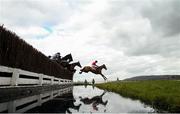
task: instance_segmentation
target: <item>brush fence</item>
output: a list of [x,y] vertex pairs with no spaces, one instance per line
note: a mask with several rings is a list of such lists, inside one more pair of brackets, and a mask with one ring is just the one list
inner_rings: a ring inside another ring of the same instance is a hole
[[42,74],[31,72],[15,68],[11,68],[3,66],[0,66],[0,86],[4,86],[5,85],[10,86],[27,85],[40,85],[47,84],[52,85],[57,84],[61,85],[59,84],[72,84],[72,80],[57,78],[53,76],[50,76]]

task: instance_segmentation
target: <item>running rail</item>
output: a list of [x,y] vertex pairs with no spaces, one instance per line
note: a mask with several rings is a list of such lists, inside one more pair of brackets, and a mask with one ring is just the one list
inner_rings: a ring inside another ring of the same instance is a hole
[[52,85],[71,84],[73,83],[72,80],[57,78],[53,76],[50,76],[43,74],[36,73],[23,70],[15,68],[5,67],[7,66],[1,66],[0,64],[0,86],[11,86],[28,85],[46,85],[44,84]]

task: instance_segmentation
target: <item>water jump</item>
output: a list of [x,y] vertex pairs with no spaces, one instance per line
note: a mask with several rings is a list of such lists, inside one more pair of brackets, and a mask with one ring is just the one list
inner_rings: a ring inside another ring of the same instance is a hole
[[97,66],[96,64],[98,61],[97,60],[95,61],[90,65],[92,66],[85,66],[81,69],[80,70],[79,74],[82,74],[84,71],[86,73],[91,72],[95,74],[100,74],[103,78],[104,80],[108,80],[107,79],[102,73],[102,69],[108,70],[107,69],[107,68],[105,64],[101,65],[102,66]]

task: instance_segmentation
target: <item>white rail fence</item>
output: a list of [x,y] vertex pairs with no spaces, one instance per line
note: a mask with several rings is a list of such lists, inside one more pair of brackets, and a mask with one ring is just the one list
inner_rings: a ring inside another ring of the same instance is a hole
[[47,84],[51,85],[60,84],[58,85],[63,84],[71,84],[73,83],[72,80],[57,78],[53,76],[50,76],[42,74],[31,72],[15,68],[11,68],[3,66],[0,66],[0,86],[7,85],[11,86],[26,85],[42,85]]
[[67,87],[69,88],[60,89],[62,90],[57,90],[49,92],[44,93],[39,95],[36,95],[24,98],[19,99],[12,101],[1,103],[0,104],[0,112],[4,112],[15,113],[13,112],[20,113],[25,112],[35,107],[40,106],[44,103],[58,96],[60,96],[64,94],[68,93],[72,91],[72,87]]

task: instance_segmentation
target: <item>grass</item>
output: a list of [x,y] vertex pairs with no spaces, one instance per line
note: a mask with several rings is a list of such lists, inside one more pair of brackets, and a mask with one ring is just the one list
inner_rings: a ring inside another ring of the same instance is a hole
[[118,93],[125,97],[129,97],[133,99],[138,99],[146,103],[151,105],[159,110],[165,110],[169,112],[180,112],[180,81],[170,80],[160,80],[156,81],[138,81],[126,82],[122,81],[112,82],[100,84],[96,84],[96,86],[102,89],[106,89],[106,90]]

